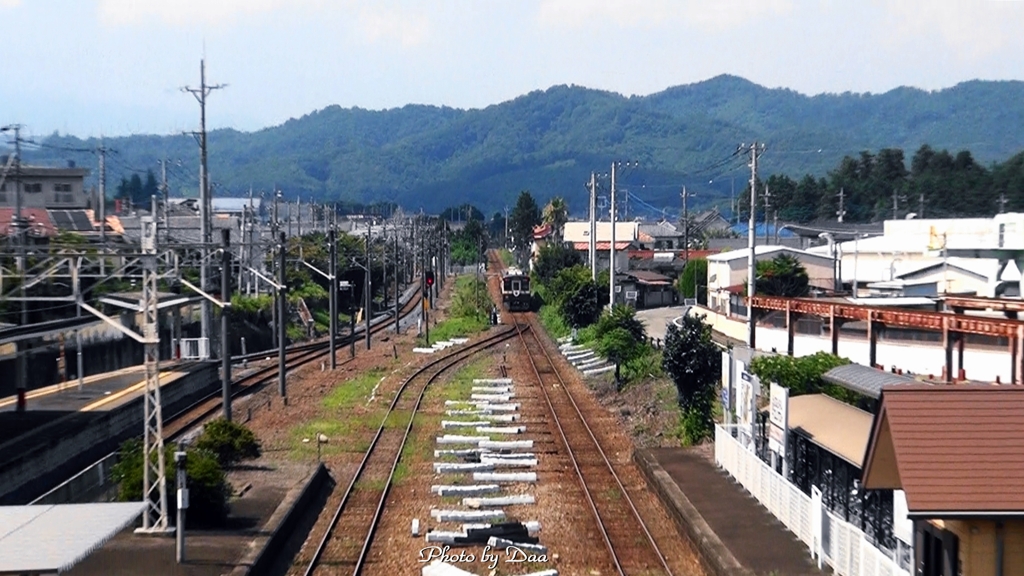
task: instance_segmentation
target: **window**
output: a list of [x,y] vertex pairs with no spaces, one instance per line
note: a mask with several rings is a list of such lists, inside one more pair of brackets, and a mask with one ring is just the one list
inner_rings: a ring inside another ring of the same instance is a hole
[[72,192],[72,188],[71,184],[67,183],[55,183],[54,186],[54,192],[64,192],[68,193]]
[[23,185],[23,191],[27,193],[38,193],[42,192],[42,184],[37,182],[38,183],[27,183]]

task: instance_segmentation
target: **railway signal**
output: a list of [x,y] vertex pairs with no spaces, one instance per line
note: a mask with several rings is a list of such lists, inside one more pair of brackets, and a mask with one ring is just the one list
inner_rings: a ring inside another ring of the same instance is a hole
[[427,287],[432,287],[434,284],[434,272],[431,270],[426,271],[425,282]]

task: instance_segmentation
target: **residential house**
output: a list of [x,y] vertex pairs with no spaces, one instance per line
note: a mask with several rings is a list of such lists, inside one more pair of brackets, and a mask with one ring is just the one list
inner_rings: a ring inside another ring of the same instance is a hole
[[1020,440],[1020,430],[1024,428],[1024,387],[973,384],[885,386],[882,390],[879,411],[874,418],[862,468],[861,484],[868,490],[899,490],[905,498],[906,521],[893,526],[897,536],[912,541],[914,554],[912,574],[927,576],[1024,576],[1024,490],[1024,444]]
[[[85,209],[91,207],[90,196],[84,189],[84,179],[89,173],[89,169],[77,168],[73,162],[68,162],[68,166],[62,168],[22,165],[17,171],[13,169],[8,171],[5,178],[0,178],[0,208],[15,208],[17,201],[17,189],[21,189],[21,208],[62,209]],[[6,164],[6,158],[0,158],[0,169]]]
[[627,305],[639,309],[668,306],[678,303],[678,293],[673,284],[673,279],[655,272],[634,270],[626,273],[616,275],[615,298],[615,303]]
[[[615,265],[615,270],[620,273],[630,269],[630,252],[639,248],[639,224],[635,222],[616,222],[615,230],[616,238],[615,248],[616,252]],[[590,222],[567,222],[563,230],[563,237],[565,242],[582,254],[584,262],[589,262]],[[609,222],[596,222],[597,270],[607,270],[609,266],[611,243],[611,226]]]
[[[708,290],[708,307],[722,314],[746,316],[746,308],[743,302],[748,276],[749,249],[742,249],[708,256],[707,286]],[[755,261],[770,260],[782,254],[794,256],[804,267],[808,274],[810,287],[831,291],[834,287],[834,260],[829,256],[782,246],[755,246]]]

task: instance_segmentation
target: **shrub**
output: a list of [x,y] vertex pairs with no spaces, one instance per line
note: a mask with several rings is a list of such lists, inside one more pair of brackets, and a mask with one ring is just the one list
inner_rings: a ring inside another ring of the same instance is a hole
[[[187,488],[190,492],[190,506],[186,516],[188,528],[206,528],[223,526],[228,514],[228,499],[232,491],[224,473],[214,454],[204,450],[189,449],[186,458]],[[118,501],[143,501],[143,447],[140,439],[132,439],[123,443],[119,452],[119,461],[112,467],[112,478],[118,485]],[[172,517],[176,513],[175,480],[176,466],[174,460],[176,446],[167,445],[164,453],[165,471],[167,479],[168,512]]]
[[205,450],[215,455],[218,462],[224,468],[246,459],[258,458],[261,454],[261,447],[252,431],[243,425],[222,419],[217,419],[205,424],[203,430],[195,443],[196,449]]

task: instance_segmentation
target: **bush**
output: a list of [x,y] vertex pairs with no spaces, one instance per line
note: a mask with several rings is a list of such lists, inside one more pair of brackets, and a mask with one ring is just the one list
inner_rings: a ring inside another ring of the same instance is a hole
[[[224,473],[214,454],[204,450],[189,449],[186,458],[187,488],[190,492],[190,506],[186,516],[188,528],[206,528],[223,526],[228,514],[228,499],[232,491]],[[118,485],[118,501],[143,501],[143,445],[140,439],[132,439],[123,443],[119,452],[119,462],[112,467],[112,478]],[[167,445],[164,453],[165,471],[167,479],[168,513],[173,517],[176,512],[175,479],[176,466],[174,460],[175,445]]]
[[197,449],[207,451],[215,455],[219,464],[223,467],[228,467],[243,460],[257,458],[261,455],[261,447],[252,431],[243,425],[225,420],[221,418],[212,421],[206,424],[195,445]]
[[646,333],[644,325],[640,320],[636,318],[636,312],[632,307],[621,305],[615,305],[610,312],[602,315],[597,322],[595,335],[599,338],[619,327],[628,332],[636,342],[641,343],[646,341]]
[[822,379],[823,374],[838,366],[849,364],[850,360],[824,352],[819,352],[808,356],[794,357],[783,355],[766,355],[755,358],[750,365],[750,371],[760,379],[763,386],[768,387],[772,381],[788,389],[792,395],[823,393],[852,405],[863,405],[867,399],[862,396],[846,389],[826,382]]
[[577,290],[569,295],[560,306],[560,310],[565,321],[570,327],[581,328],[594,323],[599,317],[601,310],[601,306],[596,285],[591,280],[579,286]]
[[690,408],[682,411],[680,418],[678,436],[681,442],[685,445],[690,446],[699,444],[705,439],[712,436],[713,424],[713,419],[708,417],[708,412],[698,408]]

